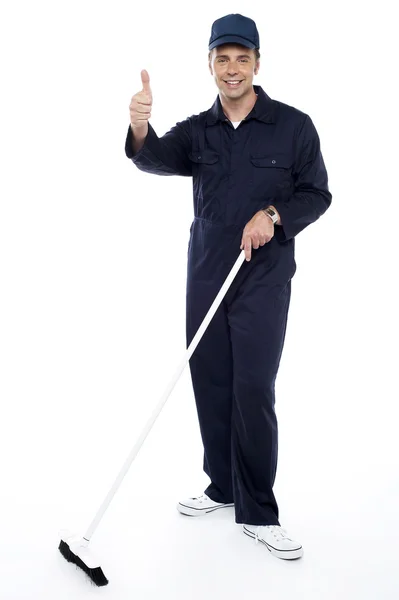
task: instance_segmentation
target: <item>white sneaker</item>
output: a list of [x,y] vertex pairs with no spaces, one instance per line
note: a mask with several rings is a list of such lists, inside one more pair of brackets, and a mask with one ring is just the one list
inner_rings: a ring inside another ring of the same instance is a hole
[[302,557],[303,553],[303,549],[300,543],[293,540],[288,536],[287,531],[280,526],[275,525],[269,526],[263,526],[243,525],[243,532],[250,537],[256,540],[256,543],[261,542],[265,545],[272,554],[279,558],[286,559],[296,559]]
[[219,503],[215,502],[209,498],[206,494],[204,494],[196,498],[190,498],[183,502],[179,502],[177,505],[177,510],[182,514],[189,516],[201,516],[208,513],[213,512],[219,509],[235,506],[233,503],[229,504]]

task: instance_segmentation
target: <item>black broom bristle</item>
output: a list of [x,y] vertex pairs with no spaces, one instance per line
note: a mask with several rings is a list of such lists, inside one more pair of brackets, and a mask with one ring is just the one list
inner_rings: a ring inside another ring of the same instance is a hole
[[69,545],[65,542],[62,539],[59,545],[59,549],[62,555],[67,561],[72,563],[83,570],[89,577],[94,584],[98,586],[104,586],[108,584],[108,581],[100,567],[92,569],[87,566],[80,558],[71,551]]

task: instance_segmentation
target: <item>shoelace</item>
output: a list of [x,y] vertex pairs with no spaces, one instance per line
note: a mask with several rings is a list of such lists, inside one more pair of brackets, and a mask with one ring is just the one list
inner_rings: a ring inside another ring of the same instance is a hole
[[277,525],[273,526],[258,526],[255,532],[255,542],[258,543],[259,539],[259,533],[261,529],[261,527],[266,527],[272,534],[276,539],[278,541],[280,541],[284,539],[288,539],[292,540],[289,538],[287,530],[284,529],[280,526],[275,526]]
[[208,499],[206,495],[207,494],[203,494],[200,496],[192,499],[197,500],[201,503]]

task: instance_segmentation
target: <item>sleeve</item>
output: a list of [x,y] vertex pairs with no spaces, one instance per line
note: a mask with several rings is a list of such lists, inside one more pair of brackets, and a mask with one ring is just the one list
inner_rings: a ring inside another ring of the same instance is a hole
[[190,118],[178,123],[160,138],[157,135],[150,123],[148,123],[148,134],[141,149],[135,154],[132,146],[133,134],[129,124],[125,145],[125,152],[127,157],[142,171],[159,175],[169,175],[192,176],[192,165],[188,156],[192,146],[191,137],[191,127]]
[[286,199],[279,198],[273,199],[273,204],[279,213],[281,220],[281,228],[284,234],[281,238],[288,240],[294,237],[309,225],[314,222],[329,208],[332,198],[328,188],[328,176],[320,148],[320,141],[315,126],[307,114],[297,136],[295,158],[293,175],[294,179],[294,193]]

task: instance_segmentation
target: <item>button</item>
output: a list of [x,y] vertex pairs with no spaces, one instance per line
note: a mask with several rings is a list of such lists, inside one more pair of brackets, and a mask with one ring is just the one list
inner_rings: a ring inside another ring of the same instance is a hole
[[276,160],[273,159],[272,162],[272,164],[276,164]]
[[201,156],[201,155],[196,158],[200,159],[203,158]]

